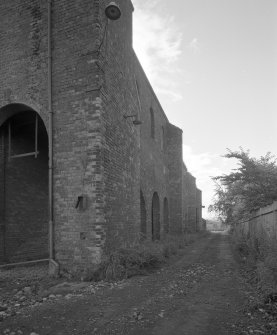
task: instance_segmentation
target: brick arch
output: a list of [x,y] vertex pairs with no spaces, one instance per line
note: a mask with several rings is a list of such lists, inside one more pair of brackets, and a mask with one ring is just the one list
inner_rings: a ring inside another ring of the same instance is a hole
[[144,196],[142,190],[140,190],[140,206],[141,222],[140,231],[142,235],[142,238],[145,238],[147,234],[147,222],[146,205]]
[[25,105],[21,104],[12,104],[0,109],[0,221],[0,263],[24,261],[46,258],[48,258],[48,146],[48,135],[43,121],[37,112]]
[[7,119],[16,114],[20,112],[27,112],[27,111],[31,112],[35,112],[39,115],[43,122],[47,132],[48,134],[48,125],[47,121],[48,121],[47,115],[47,111],[43,110],[41,110],[41,108],[35,104],[31,104],[31,105],[27,104],[24,102],[14,102],[0,107],[0,127]]
[[159,240],[160,238],[160,202],[159,197],[157,192],[156,191],[153,195],[152,200],[152,240]]
[[165,233],[169,233],[169,207],[168,200],[165,196],[163,206],[163,217],[164,231]]

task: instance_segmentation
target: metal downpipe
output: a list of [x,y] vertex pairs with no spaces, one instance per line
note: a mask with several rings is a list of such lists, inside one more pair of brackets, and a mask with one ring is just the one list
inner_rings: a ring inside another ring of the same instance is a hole
[[54,236],[53,221],[54,223],[53,216],[53,120],[52,97],[52,0],[48,0],[48,102],[49,124],[49,255],[50,261],[54,259],[54,239],[53,234]]

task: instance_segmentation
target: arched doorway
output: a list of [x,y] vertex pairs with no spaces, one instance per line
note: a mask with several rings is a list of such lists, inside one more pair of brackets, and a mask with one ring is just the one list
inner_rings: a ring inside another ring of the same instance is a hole
[[26,105],[12,104],[0,109],[0,210],[0,262],[16,262],[48,258],[48,136],[44,123],[38,114]]
[[145,238],[147,234],[146,216],[146,211],[145,200],[142,192],[140,189],[140,204],[141,222],[141,227],[140,231],[142,235],[142,238]]
[[156,192],[153,194],[152,203],[152,240],[159,240],[160,238],[160,206],[159,197],[157,193]]
[[163,209],[163,215],[164,227],[164,231],[167,235],[169,232],[169,211],[168,200],[165,196],[164,200]]

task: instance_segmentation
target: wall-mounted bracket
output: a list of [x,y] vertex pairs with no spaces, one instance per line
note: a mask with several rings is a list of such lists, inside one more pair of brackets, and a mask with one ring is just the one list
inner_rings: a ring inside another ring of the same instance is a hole
[[87,196],[85,195],[79,195],[77,198],[75,206],[75,208],[81,210],[85,210],[87,207]]

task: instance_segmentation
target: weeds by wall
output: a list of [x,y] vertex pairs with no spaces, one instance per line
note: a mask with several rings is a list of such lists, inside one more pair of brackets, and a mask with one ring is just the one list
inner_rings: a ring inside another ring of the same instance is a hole
[[277,202],[258,210],[254,212],[250,220],[236,224],[233,231],[233,240],[236,248],[240,253],[249,267],[251,267],[255,270],[258,283],[261,289],[266,293],[277,292]]
[[261,230],[258,236],[251,234],[244,234],[242,229],[235,229],[233,233],[233,242],[237,251],[239,252],[245,263],[247,269],[253,272],[253,280],[256,281],[257,285],[264,295],[269,295],[269,294],[277,292],[277,239],[275,236],[271,237]]
[[85,274],[83,276],[83,280],[94,280],[92,281],[106,280],[110,281],[119,280],[137,275],[144,274],[162,265],[169,257],[178,253],[178,250],[194,242],[199,235],[199,234],[170,235],[166,236],[162,241],[151,241],[139,239],[131,245],[127,245],[105,256],[97,269],[87,269]]

